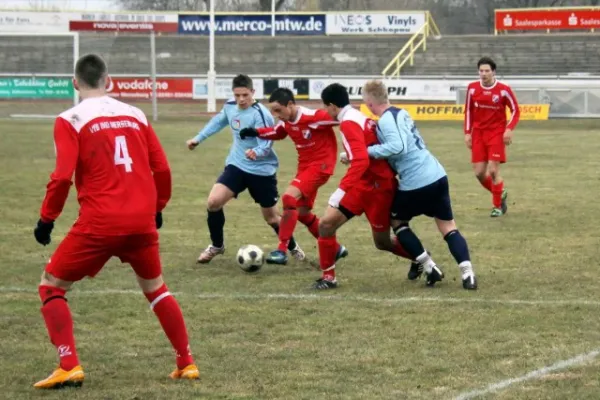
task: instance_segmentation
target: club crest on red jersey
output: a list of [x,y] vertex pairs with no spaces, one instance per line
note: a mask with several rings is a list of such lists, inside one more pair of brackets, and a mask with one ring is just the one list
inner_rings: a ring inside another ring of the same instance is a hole
[[310,129],[307,129],[302,131],[302,134],[305,139],[310,139],[312,135]]
[[498,103],[500,99],[499,95],[495,94],[492,97],[493,104],[494,103]]

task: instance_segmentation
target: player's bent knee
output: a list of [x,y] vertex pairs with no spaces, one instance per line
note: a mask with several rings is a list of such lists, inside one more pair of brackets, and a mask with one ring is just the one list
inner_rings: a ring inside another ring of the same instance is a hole
[[69,290],[73,282],[67,281],[62,280],[43,270],[40,283],[41,286],[51,286],[66,290]]
[[397,235],[404,230],[410,229],[409,223],[405,221],[397,221],[397,225],[393,229],[394,234]]
[[151,293],[159,289],[164,283],[162,275],[160,275],[156,278],[150,279],[146,279],[136,275],[136,278],[140,287],[144,293]]
[[435,219],[435,221],[439,231],[443,237],[445,236],[449,233],[455,230],[457,230],[457,226],[456,225],[455,220],[446,221],[437,219]]
[[282,197],[283,208],[286,209],[296,209],[297,207],[297,198],[292,195],[285,193]]
[[377,250],[385,250],[383,251],[389,250],[393,247],[392,244],[392,239],[389,234],[389,231],[385,232],[373,231],[372,230],[373,242]]
[[270,225],[275,225],[279,224],[280,221],[280,217],[277,211],[277,209],[274,205],[274,207],[266,208],[262,208],[262,212],[264,220]]
[[286,190],[282,199],[282,201],[285,196],[290,196],[297,200],[301,199],[303,197],[302,193],[299,188],[298,188],[295,186],[289,186]]
[[213,212],[218,211],[224,207],[225,202],[221,199],[217,197],[209,197],[207,201],[207,210]]
[[319,227],[318,225],[319,232],[319,236],[324,237],[330,237],[334,235],[336,231],[336,226],[334,221],[333,220],[329,220],[325,218],[322,218],[319,222]]

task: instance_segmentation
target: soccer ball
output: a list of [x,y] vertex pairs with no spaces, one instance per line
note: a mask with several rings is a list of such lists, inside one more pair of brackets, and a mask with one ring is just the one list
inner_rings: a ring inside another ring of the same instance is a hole
[[264,262],[264,253],[258,246],[254,245],[245,245],[239,249],[236,256],[238,264],[243,271],[250,273],[256,272],[260,270]]

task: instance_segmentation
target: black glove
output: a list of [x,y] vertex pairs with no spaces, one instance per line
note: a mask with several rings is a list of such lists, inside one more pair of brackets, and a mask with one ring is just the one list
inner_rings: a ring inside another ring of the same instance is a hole
[[45,246],[51,243],[51,233],[53,229],[54,225],[54,221],[48,222],[43,222],[40,218],[34,231],[34,235],[37,242]]
[[245,139],[247,137],[258,137],[259,135],[258,131],[254,128],[244,128],[240,130],[239,134],[241,139]]
[[156,223],[156,228],[159,229],[162,227],[163,223],[162,212],[157,212],[155,219]]

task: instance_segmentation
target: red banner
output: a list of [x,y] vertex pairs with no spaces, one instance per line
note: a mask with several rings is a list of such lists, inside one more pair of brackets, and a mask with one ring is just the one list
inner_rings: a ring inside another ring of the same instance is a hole
[[[112,78],[108,88],[108,94],[112,97],[124,99],[150,99],[152,95],[152,81],[147,78]],[[193,85],[193,79],[157,78],[156,87],[157,99],[192,99]]]
[[578,9],[570,9],[559,8],[555,9],[541,9],[537,10],[531,9],[520,10],[516,9],[506,10],[496,10],[495,15],[495,29],[501,31],[510,30],[588,30],[596,28],[600,28],[600,8]]
[[104,31],[113,32],[117,31],[138,32],[178,32],[178,22],[129,22],[107,21],[69,21],[69,31]]

